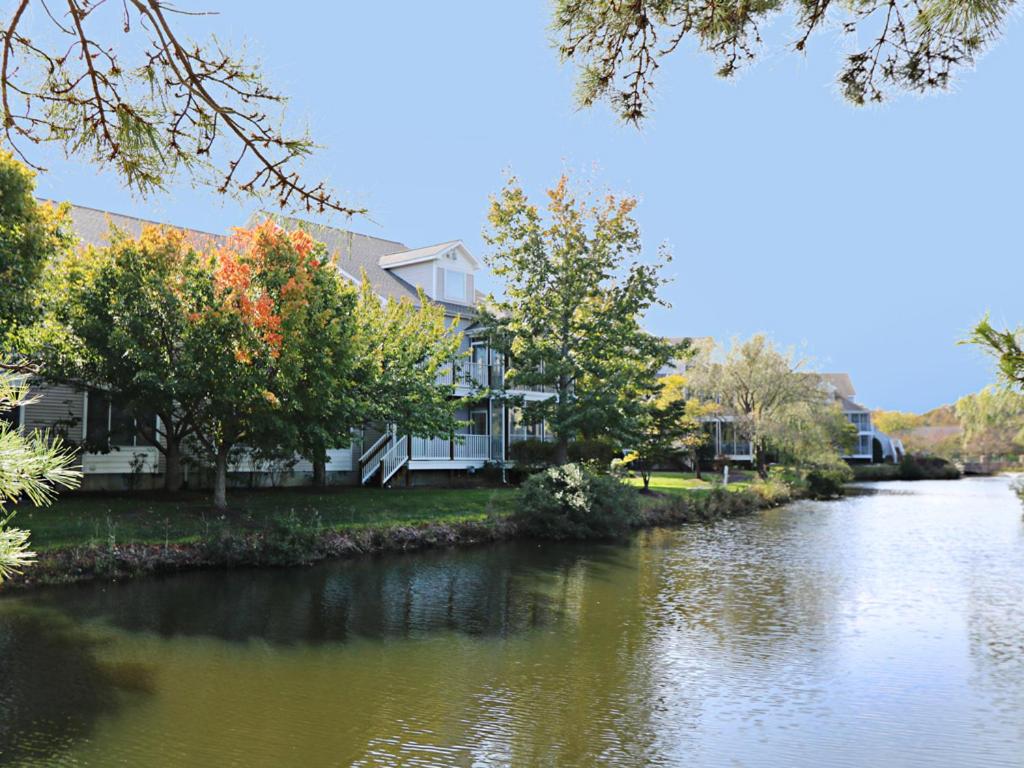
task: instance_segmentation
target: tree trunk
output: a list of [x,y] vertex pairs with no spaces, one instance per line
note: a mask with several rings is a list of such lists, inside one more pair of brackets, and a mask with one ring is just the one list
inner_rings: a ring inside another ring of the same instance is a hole
[[213,503],[215,508],[222,511],[227,509],[226,490],[226,476],[229,450],[228,446],[223,445],[218,447],[215,462],[215,472],[213,494]]
[[561,435],[559,435],[556,447],[555,462],[559,467],[568,463],[568,438]]
[[693,463],[696,480],[702,480],[702,477],[699,454],[694,450],[693,457]]
[[766,448],[762,440],[755,443],[755,459],[758,476],[763,480],[768,479],[768,473]]
[[313,475],[312,482],[315,487],[322,487],[326,486],[326,450],[321,447],[316,447],[313,452],[312,464],[313,468]]
[[166,447],[164,456],[165,460],[165,471],[164,486],[166,491],[171,492],[177,492],[181,490],[183,483],[183,477],[181,459],[180,440],[168,434],[166,440]]

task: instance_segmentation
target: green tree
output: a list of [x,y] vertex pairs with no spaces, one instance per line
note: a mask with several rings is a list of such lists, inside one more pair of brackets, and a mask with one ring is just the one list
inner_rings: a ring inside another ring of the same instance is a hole
[[686,397],[686,378],[679,374],[673,374],[659,380],[657,390],[642,401],[642,408],[635,424],[635,432],[630,442],[631,452],[626,458],[626,462],[640,473],[646,492],[648,489],[652,471],[656,466],[666,464],[681,455],[694,456],[698,448],[709,439],[699,418],[709,412],[697,399]]
[[401,433],[421,437],[451,436],[458,424],[455,414],[461,402],[452,397],[455,388],[438,384],[439,374],[457,358],[463,335],[457,330],[457,322],[447,323],[443,307],[433,303],[421,291],[417,305],[409,300],[381,299],[364,277],[360,290],[357,308],[358,326],[356,341],[359,407],[363,424],[392,424]]
[[[734,341],[720,363],[711,354],[699,359],[691,374],[694,389],[717,401],[725,412],[734,416],[738,431],[752,443],[757,471],[762,478],[767,478],[768,455],[773,446],[790,452],[807,451],[811,444],[802,444],[810,435],[801,435],[801,430],[817,424],[822,417],[831,420],[831,403],[819,377],[804,370],[805,362],[795,359],[792,352],[785,353],[778,350],[766,336],[758,334],[745,341]],[[814,439],[815,452],[828,441]],[[824,429],[822,434],[831,434],[832,430]]]
[[[286,308],[282,315],[282,347],[277,363],[276,387],[281,393],[281,410],[269,434],[260,437],[256,443],[272,447],[290,446],[313,463],[313,485],[326,484],[326,458],[328,449],[347,447],[351,441],[352,430],[360,425],[367,405],[360,396],[364,361],[359,358],[358,288],[345,280],[330,261],[322,244],[294,233],[288,242],[300,252],[292,255],[285,247],[280,257],[282,274],[276,280]],[[300,270],[301,250],[311,249],[315,268]]]
[[215,38],[202,45],[183,37],[177,25],[183,21],[182,11],[164,0],[130,0],[115,4],[78,0],[17,0],[0,30],[0,101],[5,139],[23,161],[36,168],[23,150],[45,142],[56,142],[68,155],[78,156],[101,167],[111,166],[129,188],[144,195],[163,189],[181,169],[194,179],[211,184],[219,193],[268,194],[280,204],[316,212],[332,211],[350,215],[363,211],[343,204],[323,183],[306,183],[296,169],[315,147],[309,136],[282,129],[285,97],[269,87],[259,68],[226,50]]
[[837,5],[827,0],[759,0],[755,2],[720,2],[716,0],[673,0],[617,2],[602,0],[555,0],[553,14],[553,25],[561,58],[574,64],[578,69],[577,100],[584,107],[605,99],[624,121],[636,123],[644,119],[650,110],[655,75],[663,59],[691,42],[717,60],[719,76],[730,77],[754,58],[762,47],[762,31],[779,13],[787,13],[795,21],[795,35],[790,44],[794,51],[804,51],[813,33],[827,29],[839,30],[851,43],[837,81],[845,98],[856,105],[883,100],[891,90],[922,92],[948,88],[955,72],[972,67],[978,56],[1000,36],[1002,27],[1016,4],[1013,0],[972,3],[965,0],[937,0],[924,4],[906,0],[873,0]]
[[956,413],[962,427],[961,441],[964,455],[975,456],[996,456],[1017,455],[1024,451],[1024,394],[1006,388],[986,387],[979,392],[960,398],[956,404]]
[[143,436],[165,455],[165,489],[176,492],[182,485],[182,444],[193,432],[217,376],[203,374],[216,350],[223,351],[221,330],[213,323],[195,322],[214,299],[213,262],[180,232],[169,228],[147,228],[137,240],[113,229],[109,248],[88,248],[77,257],[56,263],[46,280],[41,301],[46,311],[43,320],[21,339],[25,352],[41,362],[47,379],[83,383],[107,387],[125,407],[140,413],[155,413],[160,419]]
[[557,437],[557,463],[567,462],[569,442],[580,434],[606,434],[618,439],[627,437],[639,408],[639,401],[654,389],[658,372],[677,351],[673,345],[644,331],[640,325],[649,307],[661,303],[657,293],[664,282],[659,271],[670,256],[662,249],[656,264],[642,264],[639,228],[632,214],[637,201],[608,194],[603,200],[575,199],[565,175],[548,193],[547,224],[513,176],[491,204],[485,240],[492,249],[487,260],[495,275],[506,280],[504,297],[492,300],[483,320],[497,349],[511,356],[506,378],[513,384],[549,387],[556,397],[523,404],[528,418],[545,419]]
[[32,321],[35,311],[33,295],[47,261],[69,250],[71,245],[70,230],[64,209],[37,203],[34,194],[35,187],[34,174],[7,152],[0,149],[0,343],[17,325]]

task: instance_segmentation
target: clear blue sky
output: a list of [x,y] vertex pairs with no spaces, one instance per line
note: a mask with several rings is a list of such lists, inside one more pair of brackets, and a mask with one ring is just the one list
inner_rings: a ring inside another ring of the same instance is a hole
[[[349,227],[416,246],[460,237],[480,257],[486,252],[480,236],[489,195],[501,186],[503,169],[511,168],[537,196],[565,168],[584,171],[611,188],[641,197],[638,214],[647,248],[667,241],[675,254],[667,296],[674,307],[649,318],[652,332],[728,337],[762,331],[814,358],[822,370],[849,371],[861,401],[873,407],[924,410],[989,383],[993,368],[976,351],[955,344],[986,309],[1002,324],[1024,322],[1022,216],[1024,110],[1019,80],[1024,60],[1020,22],[950,94],[923,98],[908,96],[879,109],[855,110],[841,101],[832,85],[840,54],[830,35],[819,36],[806,57],[774,51],[732,83],[715,78],[711,60],[692,51],[681,52],[660,70],[657,110],[642,132],[620,125],[604,106],[581,114],[572,105],[572,71],[560,65],[548,42],[548,7],[542,0],[507,3],[290,3],[285,17],[279,4],[208,1],[203,8],[221,7],[221,16],[189,23],[211,25],[224,42],[248,44],[275,85],[292,96],[289,117],[307,123],[325,148],[308,168],[310,177],[326,176],[352,201],[369,207],[373,221],[355,220]],[[212,192],[182,184],[152,201],[133,200],[112,177],[82,165],[51,160],[39,191],[46,196],[216,231],[241,223],[252,206],[220,202]]]

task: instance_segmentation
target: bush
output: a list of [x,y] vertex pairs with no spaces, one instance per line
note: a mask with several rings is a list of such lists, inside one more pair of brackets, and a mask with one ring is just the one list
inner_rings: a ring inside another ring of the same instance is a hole
[[548,469],[529,478],[522,484],[519,494],[519,507],[514,519],[520,530],[527,535],[553,539],[591,539],[614,538],[627,532],[637,519],[639,506],[637,492],[614,477],[599,473],[582,464],[575,463]]
[[514,442],[509,445],[509,458],[528,470],[539,471],[554,464],[557,448],[556,443],[533,439],[529,439],[521,441]]
[[854,479],[854,472],[845,464],[838,464],[832,466],[817,468],[808,471],[804,478],[806,483],[808,495],[812,498],[821,499],[834,498],[843,494],[844,485]]
[[750,484],[749,491],[758,497],[762,506],[773,507],[784,504],[792,500],[794,484],[787,481],[781,477],[777,477],[773,475],[766,480],[757,480]]
[[621,453],[613,443],[605,438],[597,438],[593,439],[584,439],[573,442],[568,446],[568,456],[570,461],[592,463],[603,468],[608,468],[613,460],[621,457]]
[[955,465],[940,457],[908,455],[898,464],[855,465],[854,469],[855,479],[863,481],[898,480],[947,479],[956,479],[960,478],[960,472]]

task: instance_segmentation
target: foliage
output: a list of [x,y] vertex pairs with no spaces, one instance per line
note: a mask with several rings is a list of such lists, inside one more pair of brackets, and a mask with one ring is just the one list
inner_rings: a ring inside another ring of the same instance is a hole
[[[608,437],[594,437],[590,438],[581,438],[570,443],[568,447],[568,457],[571,462],[593,464],[596,468],[606,470],[616,458],[620,457],[621,453],[616,442]],[[548,443],[554,449],[554,444]],[[556,453],[552,451],[553,459]]]
[[627,436],[641,398],[654,389],[657,372],[674,354],[674,346],[645,332],[640,325],[646,312],[659,301],[660,268],[670,257],[663,249],[656,264],[642,264],[639,228],[632,215],[636,200],[609,194],[603,200],[577,199],[570,190],[568,177],[563,176],[548,194],[547,223],[513,176],[491,204],[485,238],[492,250],[487,260],[496,276],[506,279],[505,297],[492,301],[480,321],[489,328],[493,346],[511,359],[506,378],[513,384],[549,387],[557,396],[522,404],[529,420],[545,419],[557,437],[560,464],[568,460],[568,444],[580,435],[607,435],[618,440]]
[[804,477],[808,494],[811,498],[820,499],[834,498],[842,495],[845,484],[851,482],[854,478],[854,471],[847,465],[841,462],[832,466],[810,469]]
[[908,412],[876,410],[872,414],[872,419],[874,426],[877,430],[890,435],[902,434],[919,427],[923,425],[924,419],[922,415]]
[[921,92],[947,88],[955,71],[972,67],[977,57],[1000,35],[1002,25],[1014,7],[1014,0],[975,4],[960,0],[940,0],[924,5],[905,0],[874,0],[835,7],[826,0],[762,0],[752,3],[675,0],[613,3],[596,0],[555,0],[553,22],[560,56],[578,67],[577,101],[584,107],[606,99],[622,120],[636,124],[646,118],[651,106],[655,75],[662,59],[690,41],[717,60],[719,76],[731,77],[760,52],[763,30],[773,17],[786,12],[795,18],[796,38],[792,44],[795,51],[804,51],[813,33],[833,25],[854,43],[837,78],[844,97],[853,104],[882,101],[892,89]]
[[804,362],[794,359],[792,352],[784,353],[778,350],[766,336],[758,334],[745,341],[734,341],[720,363],[711,354],[698,358],[691,372],[694,389],[719,402],[723,410],[734,417],[737,431],[751,441],[759,475],[766,479],[768,471],[768,453],[773,447],[798,463],[827,464],[835,460],[850,437],[850,429],[817,375],[803,371]]
[[537,439],[529,439],[510,442],[508,451],[509,458],[529,474],[533,474],[554,464],[556,456],[556,447],[554,443]]
[[1024,394],[1010,389],[987,387],[978,392],[961,398],[956,402],[956,414],[962,426],[962,445],[964,455],[993,457],[998,456],[1018,455],[1024,452]]
[[47,262],[69,250],[71,241],[70,231],[65,208],[36,203],[34,175],[7,151],[0,150],[0,342],[16,325],[32,321],[35,313],[33,299],[35,288]]
[[420,292],[417,305],[408,300],[381,299],[364,278],[357,306],[358,330],[355,353],[359,362],[359,387],[364,421],[396,425],[401,433],[422,437],[438,437],[452,434],[458,425],[455,413],[461,402],[453,398],[454,387],[438,385],[438,375],[457,358],[462,339],[457,320],[446,323],[444,308],[430,301]]
[[230,449],[244,438],[314,455],[318,444],[344,445],[355,422],[354,321],[356,290],[344,283],[319,246],[304,231],[286,232],[269,221],[249,229],[240,229],[223,244],[190,242],[182,232],[168,228],[146,228],[137,240],[115,231],[107,248],[89,248],[78,258],[57,263],[48,277],[45,298],[48,315],[23,339],[27,349],[45,363],[47,377],[101,385],[137,415],[155,411],[160,427],[150,427],[144,436],[167,456],[167,488],[180,488],[180,460],[185,440],[216,464],[215,497],[223,507],[226,466]]
[[691,454],[709,439],[699,419],[707,410],[696,398],[686,399],[686,379],[681,374],[673,374],[660,379],[656,390],[642,400],[631,441],[632,452],[626,457],[626,462],[640,473],[646,492],[654,468],[670,462],[673,458],[685,453]]
[[1005,384],[1024,390],[1024,327],[1013,330],[996,330],[985,316],[978,324],[965,342],[977,345],[996,358],[1000,377]]
[[1,31],[0,96],[7,142],[31,166],[21,147],[54,141],[69,155],[81,157],[102,167],[111,165],[130,189],[143,195],[165,188],[180,169],[214,186],[219,193],[270,194],[282,206],[299,206],[314,212],[334,211],[349,215],[363,211],[345,205],[321,183],[311,185],[302,181],[296,168],[315,148],[308,135],[286,133],[274,109],[282,109],[287,99],[271,89],[256,66],[226,51],[216,39],[200,45],[183,37],[177,23],[189,16],[163,0],[131,0],[118,4],[65,0],[54,5],[40,0],[19,0]]
[[939,457],[914,455],[909,454],[898,464],[857,464],[852,467],[855,481],[909,480],[938,479],[958,479],[961,475],[957,467],[945,459]]
[[521,531],[532,536],[555,539],[595,539],[616,537],[626,533],[636,519],[639,507],[636,492],[613,477],[595,471],[582,464],[567,464],[550,468],[527,479],[519,489],[519,506],[514,518]]
[[1024,505],[1024,476],[1019,476],[1012,482],[1012,488],[1015,492],[1020,500]]
[[[52,502],[58,487],[75,488],[79,481],[79,472],[72,468],[74,454],[65,448],[60,439],[41,432],[22,434],[5,421],[0,420],[0,582],[33,561],[34,555],[28,548],[28,532],[9,526],[14,513],[8,512],[7,507],[23,498],[36,507],[45,506]],[[26,395],[25,377],[31,371],[14,369],[6,365],[0,368],[0,416],[15,407],[33,402]]]

